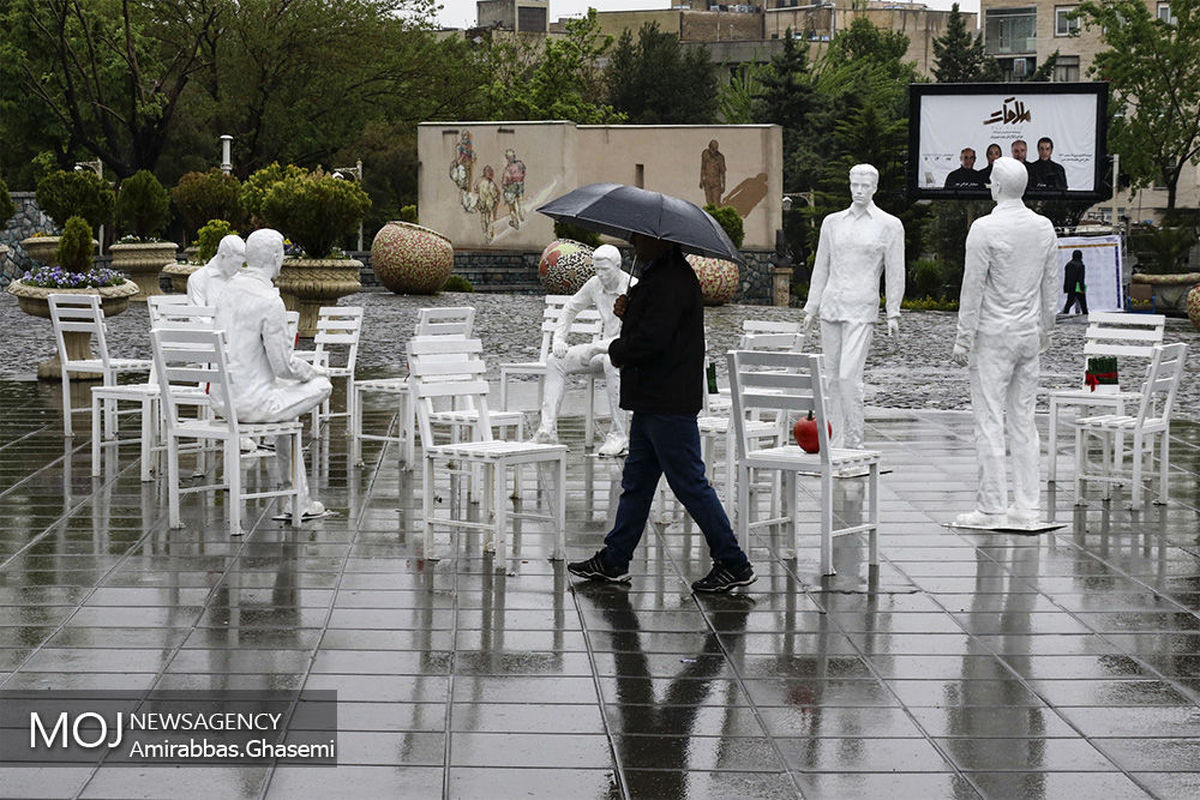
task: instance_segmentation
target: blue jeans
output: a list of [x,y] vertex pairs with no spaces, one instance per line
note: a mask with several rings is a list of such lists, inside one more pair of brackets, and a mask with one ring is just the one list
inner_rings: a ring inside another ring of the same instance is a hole
[[606,537],[603,559],[606,565],[624,572],[643,533],[660,477],[665,473],[670,488],[703,532],[713,560],[737,570],[750,562],[738,544],[727,515],[707,478],[701,454],[699,433],[695,415],[675,414],[654,414],[634,412],[630,428],[629,449],[622,475],[622,491],[618,505],[614,527]]

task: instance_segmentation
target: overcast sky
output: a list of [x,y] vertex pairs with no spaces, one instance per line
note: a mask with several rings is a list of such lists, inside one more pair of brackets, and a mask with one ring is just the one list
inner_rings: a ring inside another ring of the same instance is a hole
[[[641,10],[670,8],[671,4],[670,0],[550,0],[550,20],[555,21],[561,17],[579,15],[585,12],[589,6],[606,11],[637,9]],[[474,26],[476,19],[476,0],[441,0],[443,9],[437,18],[443,27],[464,28]],[[978,11],[979,0],[960,0],[960,8],[964,11]],[[953,0],[925,0],[925,4],[933,8],[949,8]],[[693,5],[698,8],[704,4],[704,0],[695,0]]]

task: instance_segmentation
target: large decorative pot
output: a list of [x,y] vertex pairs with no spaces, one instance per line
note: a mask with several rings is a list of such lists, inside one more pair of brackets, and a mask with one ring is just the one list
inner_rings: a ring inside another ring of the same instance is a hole
[[593,248],[583,243],[569,239],[555,239],[544,249],[539,259],[538,272],[541,284],[549,294],[573,294],[579,290],[587,280],[595,274],[592,258]]
[[390,221],[377,233],[371,247],[371,264],[373,271],[385,287],[398,294],[433,294],[442,287],[453,271],[454,253],[451,240],[434,230],[403,221]]
[[161,270],[161,274],[168,276],[171,282],[172,290],[175,293],[186,293],[188,278],[203,265],[198,263],[191,263],[176,262],[165,265]]
[[57,264],[57,252],[60,236],[34,236],[22,240],[21,244],[30,259],[51,266]]
[[171,242],[114,244],[109,248],[112,259],[112,268],[126,273],[139,287],[139,292],[131,299],[144,302],[148,296],[162,294],[158,276],[164,266],[173,262],[176,257],[177,245]]
[[1157,308],[1160,312],[1167,311],[1173,311],[1180,313],[1186,310],[1187,297],[1190,289],[1200,281],[1200,273],[1191,273],[1157,274],[1137,273],[1131,276],[1131,282],[1152,285]]
[[731,301],[739,288],[739,268],[735,262],[709,257],[688,254],[685,257],[696,273],[701,286],[703,301],[706,305],[720,305]]
[[310,338],[315,336],[319,310],[321,306],[336,305],[338,298],[361,291],[360,271],[363,265],[360,261],[353,259],[309,259],[291,258],[284,261],[281,273],[275,281],[288,310],[300,312],[299,335]]
[[1196,330],[1200,332],[1200,282],[1190,288],[1187,294],[1186,299],[1187,312],[1189,319]]
[[[123,312],[128,308],[129,300],[138,293],[139,286],[131,280],[125,280],[121,285],[82,289],[75,289],[29,286],[20,281],[13,281],[6,290],[17,298],[21,309],[29,315],[50,319],[50,312],[47,296],[54,293],[69,294],[98,294],[102,299],[100,304],[107,318]],[[90,333],[65,332],[64,339],[69,358],[73,360],[94,358],[90,346]],[[37,378],[45,380],[58,380],[61,376],[60,360],[57,351],[52,357],[40,363],[37,369]],[[72,379],[85,379],[93,376],[78,373]]]

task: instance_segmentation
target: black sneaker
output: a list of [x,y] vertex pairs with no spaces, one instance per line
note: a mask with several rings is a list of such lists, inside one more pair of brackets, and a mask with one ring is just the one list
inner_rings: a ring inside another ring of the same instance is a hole
[[752,584],[757,578],[750,563],[739,569],[731,569],[720,563],[715,562],[708,575],[692,584],[692,589],[697,592],[710,593],[726,592],[735,587]]
[[604,581],[612,583],[626,583],[630,581],[630,576],[628,572],[621,572],[605,565],[601,556],[601,551],[584,561],[568,563],[567,568],[568,572],[579,577]]

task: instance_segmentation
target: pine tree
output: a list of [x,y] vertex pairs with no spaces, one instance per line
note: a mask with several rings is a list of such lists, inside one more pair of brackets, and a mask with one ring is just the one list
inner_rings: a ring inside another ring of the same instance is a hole
[[933,40],[933,46],[936,63],[932,71],[938,83],[958,83],[996,81],[1001,77],[999,67],[994,58],[984,50],[982,33],[972,36],[966,28],[964,17],[960,14],[958,3],[953,3],[944,35]]

